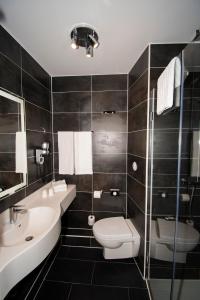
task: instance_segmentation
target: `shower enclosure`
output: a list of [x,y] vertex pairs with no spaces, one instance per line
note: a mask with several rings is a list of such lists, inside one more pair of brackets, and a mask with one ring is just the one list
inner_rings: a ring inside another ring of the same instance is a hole
[[175,91],[176,97],[179,92],[179,106],[160,115],[156,114],[156,83],[159,76],[162,72],[164,68],[158,68],[155,70],[149,63],[148,102],[148,147],[147,183],[146,207],[147,211],[146,218],[146,247],[144,255],[144,275],[147,279],[152,293],[153,300],[195,300],[200,299],[200,246],[199,242],[200,222],[200,42],[194,42],[185,45],[178,56],[181,62],[182,70],[181,89]]

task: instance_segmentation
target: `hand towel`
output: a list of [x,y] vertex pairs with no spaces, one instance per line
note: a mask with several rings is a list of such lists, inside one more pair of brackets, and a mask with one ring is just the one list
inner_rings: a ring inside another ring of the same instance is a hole
[[58,181],[53,181],[52,184],[53,189],[55,193],[58,192],[59,192],[67,191],[67,185],[65,181],[66,180],[60,180]]
[[162,73],[159,78],[157,84],[157,114],[159,115],[163,113],[166,110],[174,106],[179,106],[180,104],[180,96],[181,74],[181,62],[179,58],[178,57],[174,57]]
[[58,131],[58,142],[59,162],[59,174],[66,174],[73,175],[74,173],[74,136],[73,132],[64,132],[60,131],[59,133]]
[[75,132],[74,135],[75,155],[75,174],[79,175],[84,174],[93,174],[92,159],[92,132]]
[[27,154],[26,137],[26,132],[22,131],[23,132],[16,132],[15,149],[15,165],[16,173],[27,173]]

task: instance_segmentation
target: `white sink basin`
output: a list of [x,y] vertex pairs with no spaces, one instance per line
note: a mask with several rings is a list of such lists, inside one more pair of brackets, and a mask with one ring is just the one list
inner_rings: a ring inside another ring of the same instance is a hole
[[44,206],[42,207],[38,207],[32,208],[27,210],[27,213],[21,216],[19,214],[19,219],[20,221],[15,224],[9,224],[6,228],[2,228],[2,232],[0,232],[0,247],[9,247],[20,244],[29,242],[47,230],[51,225],[55,215],[55,210],[50,207]]
[[25,207],[27,209],[27,213],[23,214],[18,214],[16,224],[9,224],[9,217],[10,213],[8,209],[0,215],[0,300],[3,300],[11,289],[14,286],[23,278],[38,266],[47,256],[53,248],[59,239],[61,228],[61,215],[65,212],[76,196],[76,185],[68,185],[67,191],[55,193],[53,196],[43,197],[44,191],[53,187],[51,182],[28,196],[19,202],[18,204]]

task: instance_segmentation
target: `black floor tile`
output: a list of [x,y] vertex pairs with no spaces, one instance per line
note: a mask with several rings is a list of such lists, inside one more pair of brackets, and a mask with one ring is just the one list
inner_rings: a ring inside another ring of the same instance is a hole
[[88,237],[89,238],[83,237],[78,237],[80,236],[76,237],[66,236],[62,236],[62,243],[63,245],[74,246],[82,246],[89,247],[90,245],[90,238]]
[[110,287],[82,285],[73,284],[72,287],[70,295],[69,300],[80,300],[78,299],[85,300],[112,300],[110,299],[119,300],[129,300],[128,292],[128,288],[116,288]]
[[102,252],[102,249],[86,248],[80,247],[76,247],[62,246],[59,251],[57,257],[62,258],[76,259],[83,260],[100,261],[104,260]]
[[99,285],[106,285],[126,287],[139,287],[143,288],[145,287],[145,283],[142,278],[135,264],[131,264],[117,263],[97,262],[95,266],[93,281],[94,284]]
[[133,288],[134,289],[129,289],[129,294],[130,300],[149,300],[148,290],[147,289],[143,289]]
[[47,276],[47,279],[51,280],[78,283],[91,283],[92,275],[94,266],[93,262],[77,260],[61,259],[56,259],[51,268]]
[[67,283],[58,282],[48,281],[44,281],[35,299],[36,300],[42,300],[46,299],[51,300],[64,300],[68,299],[69,291],[70,293],[71,284]]

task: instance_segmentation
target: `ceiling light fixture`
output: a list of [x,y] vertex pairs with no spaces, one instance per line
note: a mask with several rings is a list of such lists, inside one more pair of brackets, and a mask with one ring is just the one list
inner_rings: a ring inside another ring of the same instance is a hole
[[98,35],[94,29],[86,25],[78,25],[72,29],[70,36],[71,38],[71,46],[73,49],[77,49],[80,47],[84,47],[86,50],[86,57],[93,57],[93,49],[98,47],[99,46]]

